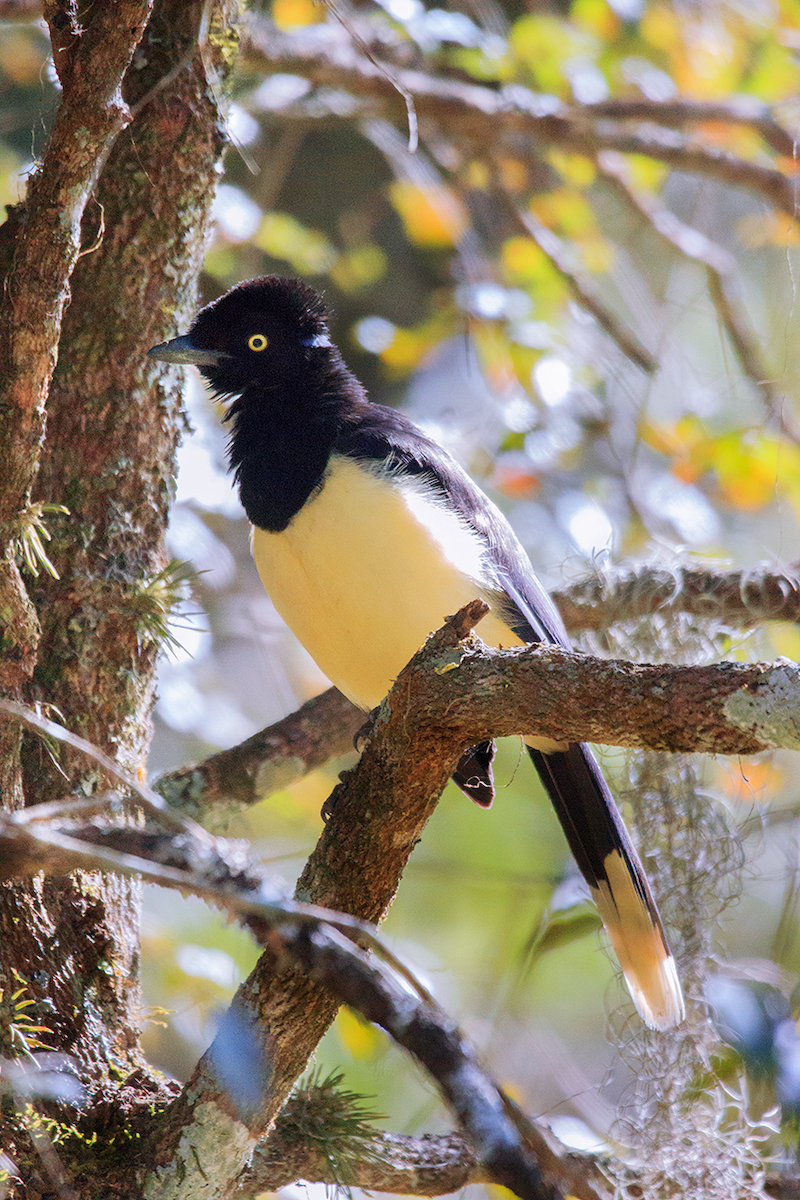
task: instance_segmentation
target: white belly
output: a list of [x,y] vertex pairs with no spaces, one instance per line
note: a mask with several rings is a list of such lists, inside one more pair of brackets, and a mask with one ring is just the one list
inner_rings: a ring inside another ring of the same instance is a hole
[[[479,539],[419,481],[376,476],[346,457],[333,458],[324,486],[281,534],[253,529],[253,552],[260,577],[277,610],[328,678],[358,706],[369,710],[380,703],[401,670],[429,635],[468,601],[490,593]],[[480,624],[478,632],[487,643],[498,646],[521,645],[520,639],[492,612]]]

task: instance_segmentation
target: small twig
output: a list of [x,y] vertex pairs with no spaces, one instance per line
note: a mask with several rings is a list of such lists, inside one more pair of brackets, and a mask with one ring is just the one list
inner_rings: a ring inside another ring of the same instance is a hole
[[682,128],[687,125],[710,122],[727,125],[740,126],[755,130],[776,153],[786,158],[797,159],[797,143],[792,134],[778,122],[769,107],[754,97],[737,96],[723,103],[682,99],[659,101],[653,101],[642,98],[610,99],[587,105],[585,110],[597,116],[629,121],[645,121],[672,128]]
[[43,18],[43,0],[0,0],[0,20],[7,21],[33,22]]
[[471,601],[450,618],[449,622],[455,637],[459,640],[465,639],[475,628],[484,617],[491,611],[488,603],[481,599],[476,599]]
[[224,818],[231,811],[240,810],[304,777],[331,760],[353,751],[353,741],[364,721],[364,714],[333,687],[302,705],[298,710],[234,747],[211,756],[203,761],[163,775],[154,784],[174,809],[205,823],[217,813]]
[[553,598],[570,632],[606,629],[619,622],[639,619],[656,613],[671,614],[684,613],[700,619],[720,622],[740,628],[749,628],[760,622],[772,620],[800,622],[800,569],[791,566],[784,571],[759,568],[726,572],[704,568],[640,566],[609,570],[581,580],[567,588],[553,592]]
[[[469,1184],[489,1182],[488,1174],[477,1161],[474,1151],[462,1133],[413,1137],[374,1129],[375,1152],[352,1163],[352,1172],[348,1171],[347,1184],[371,1191],[427,1197],[448,1195],[459,1191]],[[343,1182],[331,1164],[330,1157],[317,1143],[303,1137],[303,1132],[292,1123],[296,1095],[290,1096],[278,1117],[267,1141],[256,1148],[250,1167],[239,1177],[235,1194],[238,1200],[252,1200],[266,1192],[274,1192],[301,1179],[336,1186]]]
[[626,206],[647,222],[664,242],[683,256],[699,262],[721,274],[728,275],[735,269],[735,261],[732,255],[699,231],[688,226],[672,213],[662,207],[653,199],[634,187],[631,181],[627,160],[617,151],[604,151],[594,156],[599,177],[612,188]]
[[96,746],[54,721],[15,701],[0,696],[0,711],[12,716],[26,727],[47,737],[66,743],[89,757],[136,795],[144,810],[152,815],[157,815],[161,822],[178,830],[191,833],[195,836],[206,836],[205,831],[189,819],[175,813],[160,795],[142,783],[132,774],[123,768]]
[[581,134],[576,128],[570,139],[576,150],[582,142],[584,151],[590,154],[603,149],[615,150],[627,154],[640,154],[683,171],[697,173],[762,196],[776,208],[796,220],[798,216],[798,179],[774,167],[763,166],[663,128],[651,127],[645,132],[622,130],[610,120],[600,120]]
[[49,802],[33,805],[15,812],[14,819],[17,824],[24,825],[41,821],[51,821],[65,818],[70,819],[85,818],[97,814],[107,814],[123,801],[122,793],[114,791],[107,791],[84,798],[69,797]]
[[387,1031],[397,1043],[409,1051],[434,1078],[494,1182],[502,1184],[524,1200],[556,1200],[560,1193],[544,1181],[536,1158],[526,1146],[508,1115],[500,1088],[482,1071],[456,1024],[437,1006],[420,1003],[398,988],[382,966],[355,949],[330,929],[280,930],[284,945],[304,966],[312,978],[334,991],[338,998]]
[[749,378],[761,396],[768,413],[784,436],[796,445],[800,446],[800,427],[793,418],[790,403],[775,387],[769,373],[761,359],[756,338],[746,328],[741,314],[737,311],[723,277],[718,270],[708,264],[707,269],[709,293],[718,315],[727,333],[743,373]]
[[390,67],[376,58],[353,24],[340,9],[334,0],[325,0],[326,6],[368,60],[384,73],[387,79],[403,98],[406,107],[408,130],[407,150],[411,154],[415,154],[419,143],[417,114],[412,94],[402,83]]
[[65,832],[40,825],[38,818],[52,817],[55,811],[80,810],[80,802],[62,801],[33,807],[14,814],[0,814],[0,877],[22,878],[44,871],[50,875],[65,874],[78,869],[99,869],[142,878],[161,887],[174,888],[198,896],[227,910],[256,932],[259,926],[267,927],[289,920],[317,925],[326,922],[382,958],[425,1001],[431,1000],[428,990],[376,935],[374,925],[354,917],[290,899],[281,887],[273,885],[247,859],[239,845],[201,832],[196,838],[187,824],[175,836],[139,828],[87,826]]
[[783,434],[793,442],[800,445],[800,429],[792,418],[787,402],[775,388],[761,359],[756,336],[747,326],[743,313],[737,309],[731,294],[735,273],[735,261],[731,255],[697,230],[691,228],[632,186],[628,177],[625,160],[617,152],[607,151],[596,157],[599,175],[613,188],[625,204],[646,220],[660,238],[684,257],[701,263],[706,270],[710,297],[744,373],[761,395],[770,414]]
[[624,354],[647,374],[654,374],[658,367],[656,359],[642,344],[636,336],[591,290],[587,280],[569,263],[567,251],[557,236],[530,213],[521,211],[504,190],[496,186],[494,190],[497,198],[516,225],[525,233],[532,238],[546,256],[565,283],[578,304],[591,314],[620,350]]

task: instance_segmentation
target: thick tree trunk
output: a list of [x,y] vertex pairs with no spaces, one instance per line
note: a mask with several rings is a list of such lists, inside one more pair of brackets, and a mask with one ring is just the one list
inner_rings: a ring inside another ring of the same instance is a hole
[[[124,97],[135,118],[113,144],[96,193],[85,208],[81,241],[85,249],[69,280],[70,301],[62,322],[58,364],[49,395],[40,469],[33,488],[33,501],[63,505],[70,511],[47,520],[53,537],[48,549],[60,578],[43,573],[27,588],[41,629],[32,684],[16,689],[134,772],[145,772],[159,643],[149,619],[159,602],[147,586],[165,565],[164,539],[182,419],[177,388],[154,388],[145,350],[171,332],[193,305],[222,143],[214,92],[205,76],[207,63],[224,74],[223,55],[211,43],[198,53],[197,40],[204,4],[165,0],[157,6],[125,79]],[[139,1048],[138,886],[122,879],[79,873],[67,879],[37,880],[32,887],[8,886],[0,890],[0,985],[37,1002],[27,1012],[51,1032],[38,1035],[46,1047],[69,1052],[85,1088],[88,1105],[83,1113],[58,1111],[57,1120],[80,1126],[82,1136],[100,1130],[103,1141],[125,1124],[133,1106],[171,1094],[149,1071]],[[27,735],[22,748],[22,790],[26,804],[101,790],[109,783],[97,765],[68,748],[51,751],[40,739]],[[40,1167],[16,1113],[0,1126],[0,1144],[35,1177]],[[109,1172],[102,1183],[86,1175],[80,1195],[108,1195]],[[58,1149],[69,1171],[72,1144],[68,1138]],[[11,779],[15,765],[12,737],[5,779]],[[86,38],[92,35],[92,10],[85,10]]]

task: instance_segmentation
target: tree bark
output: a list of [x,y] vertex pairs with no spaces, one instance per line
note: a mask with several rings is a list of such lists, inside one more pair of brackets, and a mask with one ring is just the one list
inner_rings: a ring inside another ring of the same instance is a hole
[[[5,504],[19,507],[32,486],[35,501],[65,505],[70,512],[51,519],[51,556],[60,578],[42,573],[17,599],[28,620],[26,671],[17,670],[16,694],[61,718],[135,773],[145,771],[158,641],[151,618],[158,603],[150,584],[166,562],[163,540],[173,486],[175,450],[183,428],[177,380],[168,388],[155,381],[146,348],[170,334],[193,306],[222,143],[217,108],[196,43],[205,4],[160,0],[121,85],[97,90],[95,76],[125,30],[133,55],[135,21],[149,5],[106,3],[85,9],[82,28],[54,30],[56,64],[63,64],[64,93],[48,151],[26,201],[26,220],[17,236],[10,312],[26,304],[23,335],[15,349],[26,391],[10,390],[2,416],[11,432],[16,474],[5,481]],[[68,879],[36,880],[32,886],[6,885],[0,894],[1,986],[13,985],[12,967],[25,968],[22,980],[46,1045],[69,1050],[86,1090],[85,1110],[76,1118],[83,1136],[125,1130],[131,1107],[173,1094],[147,1067],[139,1047],[140,996],[138,970],[139,886],[122,879],[79,873]],[[67,747],[52,755],[39,738],[28,736],[23,749],[21,787],[4,793],[9,801],[41,802],[71,791],[88,795],[107,786],[105,774]],[[111,106],[90,151],[94,169],[81,175],[82,206],[74,199],[73,158],[62,156],[59,129],[70,146],[81,144],[75,130],[91,117],[84,92],[91,84],[94,107]],[[13,1117],[0,1130],[0,1141],[36,1179],[40,1169],[21,1122]],[[110,1171],[84,1182],[81,1196],[108,1195]],[[60,228],[64,197],[72,200],[67,248],[52,233]],[[227,68],[218,44],[204,50],[222,78]],[[44,443],[44,399],[60,336],[59,359],[47,401]],[[222,6],[214,6],[220,38],[230,37]],[[6,743],[6,770],[14,770],[13,745]],[[68,1138],[59,1148],[68,1165],[71,1146]],[[119,1168],[131,1170],[127,1153]]]

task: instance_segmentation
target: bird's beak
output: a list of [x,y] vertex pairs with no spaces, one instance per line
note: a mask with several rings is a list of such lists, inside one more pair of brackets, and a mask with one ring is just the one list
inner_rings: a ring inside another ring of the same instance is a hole
[[148,357],[160,361],[177,364],[192,364],[198,366],[217,365],[221,359],[231,357],[224,352],[200,348],[193,343],[190,335],[183,335],[152,347],[147,353]]

